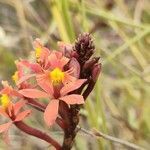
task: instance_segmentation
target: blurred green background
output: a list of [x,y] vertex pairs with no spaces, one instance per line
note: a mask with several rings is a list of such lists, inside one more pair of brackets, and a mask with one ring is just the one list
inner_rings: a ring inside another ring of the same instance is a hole
[[[149,149],[150,145],[150,1],[148,0],[0,0],[0,80],[7,80],[11,82],[11,77],[15,70],[14,60],[21,58],[28,58],[32,49],[32,41],[36,38],[40,38],[44,44],[53,49],[57,49],[57,41],[63,41],[73,43],[77,36],[81,33],[88,32],[92,35],[96,49],[95,55],[100,55],[102,64],[102,72],[98,82],[94,90],[86,102],[85,109],[81,109],[81,117],[80,126],[89,130],[95,128],[105,133],[137,144]],[[14,127],[10,130],[11,148],[5,145],[1,139],[0,142],[0,150],[33,150],[48,149],[48,145],[45,143],[33,137],[27,136]],[[126,150],[127,148],[102,139],[98,140],[79,133],[76,139],[74,147],[75,150]],[[43,120],[39,113],[35,111],[34,116],[29,118],[31,119],[26,121],[33,126],[40,128],[47,132],[47,127],[43,124]],[[48,129],[50,134],[60,141],[62,140],[62,132],[55,126],[50,129]]]

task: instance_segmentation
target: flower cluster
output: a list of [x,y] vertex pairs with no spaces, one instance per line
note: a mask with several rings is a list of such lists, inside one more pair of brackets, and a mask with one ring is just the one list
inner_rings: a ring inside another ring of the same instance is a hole
[[[67,44],[62,42],[58,42],[59,51],[49,49],[44,46],[38,38],[33,42],[35,53],[35,59],[31,61],[23,60],[15,61],[17,70],[12,77],[16,85],[13,89],[7,82],[3,82],[4,88],[0,91],[1,97],[0,99],[1,103],[0,110],[0,114],[10,119],[11,121],[7,123],[0,125],[0,132],[6,132],[10,126],[13,123],[25,132],[34,136],[39,137],[34,134],[29,132],[29,131],[33,132],[24,125],[19,124],[16,122],[20,122],[32,112],[29,110],[24,110],[26,105],[30,105],[37,109],[41,110],[44,112],[43,116],[45,123],[49,126],[53,125],[58,118],[60,120],[56,122],[63,128],[65,134],[71,134],[72,131],[74,131],[78,122],[74,122],[73,117],[77,117],[79,110],[79,106],[85,102],[85,100],[92,90],[94,86],[100,71],[100,64],[98,64],[99,58],[90,58],[94,52],[94,46],[89,34],[84,34],[79,36],[79,37],[75,43],[75,45]],[[47,99],[47,104],[43,103],[39,103],[39,99],[43,99],[41,98]],[[57,148],[59,147],[57,143],[54,142]],[[73,128],[68,126],[75,126]],[[40,139],[45,140],[44,137]],[[76,136],[72,136],[72,139]],[[66,144],[64,140],[64,145]]]
[[[31,113],[31,110],[25,110],[21,111],[22,107],[24,107],[26,103],[26,101],[21,100],[23,98],[22,95],[21,95],[15,90],[10,86],[9,86],[7,82],[5,81],[6,82],[2,82],[2,83],[4,87],[0,92],[1,95],[0,100],[1,101],[0,114],[1,115],[5,117],[10,120],[9,122],[4,124],[0,125],[0,133],[3,133],[7,135],[7,132],[9,128],[13,123],[18,122],[22,120],[26,117]],[[15,103],[13,103],[12,100],[13,97],[19,97],[17,98],[21,99]]]

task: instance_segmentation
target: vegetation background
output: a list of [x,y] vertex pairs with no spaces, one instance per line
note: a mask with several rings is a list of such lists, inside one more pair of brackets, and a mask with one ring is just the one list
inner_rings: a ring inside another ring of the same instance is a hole
[[[102,72],[95,89],[90,96],[81,112],[81,117],[80,126],[81,126],[89,130],[95,128],[102,132],[113,136],[122,139],[135,143],[149,149],[150,145],[150,1],[146,0],[0,0],[0,80],[8,80],[12,83],[11,78],[16,68],[15,67],[14,60],[20,58],[27,58],[31,57],[32,45],[32,40],[38,37],[43,41],[43,43],[53,49],[57,49],[57,41],[63,41],[73,43],[78,35],[84,32],[88,32],[92,35],[96,49],[95,55],[101,56],[102,68]],[[0,150],[10,149],[13,150],[33,150],[47,149],[48,145],[41,141],[33,137],[24,134],[14,127],[10,131],[10,136],[12,143],[12,147],[10,148],[5,145],[1,139],[0,142]],[[92,137],[79,133],[76,139],[74,149],[77,150],[100,150],[124,150],[128,148],[112,143],[103,139],[98,140]],[[27,122],[33,126],[46,130],[46,125],[43,129],[43,120],[40,113],[36,112]],[[56,125],[48,130],[55,138],[61,141],[62,133]]]

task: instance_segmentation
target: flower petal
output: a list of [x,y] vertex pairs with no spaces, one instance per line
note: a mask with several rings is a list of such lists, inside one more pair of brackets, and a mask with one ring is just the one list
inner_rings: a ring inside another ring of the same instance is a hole
[[20,63],[28,68],[30,68],[33,72],[38,73],[42,72],[43,71],[41,66],[37,63],[30,63],[30,62],[25,60],[21,60]]
[[65,64],[66,65],[69,61],[69,59],[68,58],[63,56],[61,52],[55,51],[54,51],[49,55],[48,59],[51,66],[51,69],[58,68],[62,70]]
[[77,78],[79,78],[80,72],[80,65],[78,61],[76,61],[78,60],[73,57],[69,63],[69,68],[73,68],[74,69],[72,74],[71,75]]
[[62,67],[62,68],[68,63],[70,59],[66,57],[63,56],[60,61],[60,63]]
[[6,94],[12,96],[21,97],[19,98],[23,97],[19,94],[21,93],[19,93],[15,90],[9,87],[4,87],[0,92],[0,96],[2,94]]
[[74,77],[69,74],[67,70],[65,73],[65,77],[63,81],[64,86],[65,85],[69,83],[74,82],[78,79]]
[[19,79],[17,83],[17,85],[19,85],[23,82],[26,81],[32,77],[36,76],[34,75],[36,74],[28,74],[30,75],[26,75]]
[[55,53],[53,51],[48,57],[48,59],[52,69],[53,69],[59,66],[59,63],[57,62],[59,62],[57,58]]
[[34,48],[39,47],[43,47],[43,44],[39,38],[36,38],[33,42],[33,44]]
[[44,117],[45,123],[49,126],[51,126],[55,121],[58,115],[59,100],[55,99],[51,100],[46,109],[44,113]]
[[12,90],[13,90],[11,86],[10,87],[7,81],[2,81],[2,84],[4,88],[0,91],[0,94],[10,94]]
[[28,116],[31,112],[31,110],[26,110],[18,114],[15,120],[14,119],[15,122],[23,120],[24,118]]
[[60,99],[67,103],[68,104],[72,104],[70,105],[75,104],[83,104],[84,103],[84,99],[83,96],[75,94],[70,94],[72,95],[69,95],[59,98]]
[[13,89],[10,93],[11,96],[16,96],[14,97],[22,98],[23,96],[17,91]]
[[21,100],[19,101],[18,102],[14,104],[14,110],[15,116],[19,111],[26,103],[26,101]]
[[41,91],[36,89],[21,89],[23,90],[19,90],[19,93],[26,97],[31,98],[46,98],[50,96],[44,92]]
[[2,115],[7,118],[9,118],[8,114],[5,112],[3,108],[0,108],[0,115]]
[[40,58],[39,58],[42,63],[43,61],[44,65],[47,60],[47,58],[51,52],[48,48],[44,47],[44,46],[40,39],[38,39],[38,38],[34,40],[33,44],[35,49],[38,48],[40,48],[41,49]]
[[41,67],[38,63],[32,64],[31,62],[30,66],[31,70],[36,73],[40,73],[43,72],[42,68]]
[[73,82],[71,82],[65,85],[64,86],[61,90],[61,92],[60,90],[61,95],[65,95],[70,92],[79,88],[86,80],[87,79],[79,79]]
[[13,104],[14,103],[10,102],[7,109],[8,116],[11,117],[13,114]]
[[39,86],[45,91],[51,95],[53,95],[54,91],[53,92],[53,87],[47,75],[45,74],[40,74],[42,75],[37,75],[36,79]]
[[12,123],[13,122],[10,122],[0,125],[0,133],[4,132],[8,130]]
[[72,44],[61,42],[63,41],[59,41],[57,44],[60,50],[61,52],[62,50],[63,55],[66,57],[70,58],[72,50],[73,49]]
[[18,76],[20,79],[22,77],[24,73],[23,72],[23,63],[22,65],[21,61],[16,60],[15,63],[17,68]]

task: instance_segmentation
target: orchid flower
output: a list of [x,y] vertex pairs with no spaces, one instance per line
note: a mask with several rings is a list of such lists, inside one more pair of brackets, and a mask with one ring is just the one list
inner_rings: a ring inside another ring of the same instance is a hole
[[[50,103],[48,104],[44,113],[44,119],[46,123],[48,126],[52,125],[55,121],[58,115],[59,103],[60,100],[63,101],[69,105],[78,104],[83,104],[84,102],[83,96],[76,94],[72,94],[66,95],[70,92],[73,91],[81,86],[85,81],[86,80],[76,80],[75,82],[67,84],[63,86],[59,89],[59,85],[58,84],[56,85],[53,85],[53,89],[49,89],[47,90],[52,90],[50,95],[49,93],[49,95],[42,91],[35,89],[23,89],[18,92],[20,93],[26,97],[31,98],[46,98],[50,97],[51,99]],[[53,91],[53,95],[51,95],[52,93]],[[57,86],[58,86],[58,90],[57,87]]]
[[[38,85],[43,91],[36,89],[23,89],[19,91],[19,93],[26,97],[31,98],[50,98],[51,100],[47,107],[46,108],[44,115],[44,119],[46,123],[48,126],[52,125],[55,121],[58,114],[59,104],[59,100],[63,101],[69,105],[78,104],[83,104],[84,100],[82,96],[77,94],[67,94],[79,88],[86,80],[87,79],[77,79],[77,78],[73,76],[75,71],[73,67],[68,70],[64,71],[64,66],[69,62],[69,58],[65,57],[62,52],[52,51],[48,54],[47,60],[49,66],[50,67],[45,70],[40,65],[36,65],[36,68],[33,69],[39,71],[36,71],[35,75],[37,82]],[[25,65],[31,68],[33,68],[33,64],[29,65],[31,64],[24,62]],[[25,80],[21,79],[19,83],[19,84]]]
[[32,112],[29,110],[27,110],[20,112],[21,108],[26,104],[26,102],[21,100],[17,102],[14,105],[10,99],[10,93],[8,90],[6,93],[6,90],[2,90],[1,92],[0,103],[1,101],[0,111],[0,115],[1,115],[7,118],[8,119],[12,120],[11,121],[4,124],[0,125],[0,133],[6,133],[10,127],[13,123],[18,122],[22,120],[30,114]]
[[[16,62],[15,60],[15,62],[17,69],[17,70],[12,77],[12,78],[14,81],[17,86],[18,84],[17,84],[20,79],[25,76],[24,70],[23,66],[24,66],[21,62],[17,60]],[[25,81],[20,84],[19,83],[19,87],[17,88],[21,89],[28,88],[32,86],[25,80],[23,80]]]
[[49,57],[50,52],[48,48],[44,47],[41,41],[39,41],[41,40],[37,38],[36,40],[35,38],[35,42],[34,40],[33,45],[35,50],[35,54],[37,62],[41,64],[42,65],[46,66],[47,62],[46,63],[47,59],[48,55]]
[[0,95],[5,94],[7,94],[9,96],[13,96],[21,98],[23,97],[18,91],[12,88],[13,87],[9,85],[7,81],[2,81],[3,88],[0,92]]
[[[82,34],[77,40],[74,45],[62,42],[58,42],[59,51],[51,50],[45,47],[39,39],[36,39],[33,43],[35,59],[29,61],[25,60],[20,60],[15,62],[17,70],[12,77],[16,85],[15,88],[11,87],[6,81],[2,81],[3,88],[0,92],[0,114],[10,120],[9,122],[0,125],[0,133],[4,133],[6,138],[7,136],[8,130],[12,124],[13,124],[22,131],[28,134],[41,139],[47,142],[52,145],[57,149],[71,149],[75,137],[77,132],[76,130],[79,122],[79,115],[80,105],[84,103],[87,97],[93,89],[96,82],[101,69],[101,67],[98,63],[99,57],[91,58],[94,52],[94,46],[91,38],[89,34]],[[26,104],[31,106],[39,111],[44,112],[44,119],[45,123],[49,126],[53,125],[56,122],[63,129],[64,133],[64,138],[62,146],[50,136],[41,131],[26,124],[22,120],[29,115],[31,111],[22,109]],[[36,100],[41,98],[45,98],[48,100],[47,105]]]

